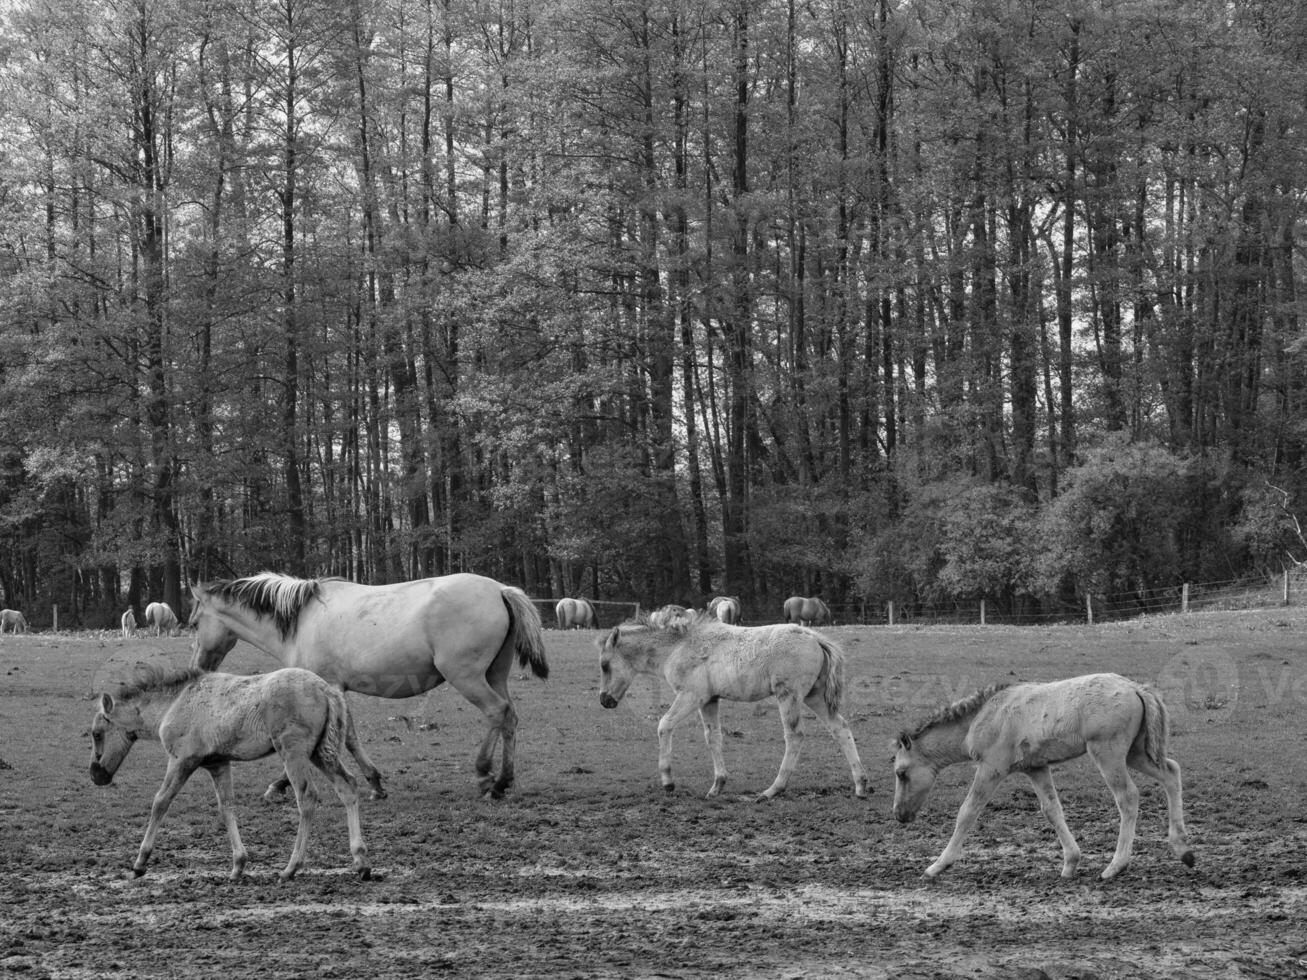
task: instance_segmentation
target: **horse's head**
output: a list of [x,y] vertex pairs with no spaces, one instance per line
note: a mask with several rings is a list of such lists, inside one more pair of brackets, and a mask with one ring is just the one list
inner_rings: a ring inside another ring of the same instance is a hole
[[237,637],[227,625],[220,614],[217,598],[202,585],[191,587],[192,611],[187,624],[195,629],[191,666],[208,671],[216,670],[237,641]]
[[134,704],[118,702],[108,693],[101,695],[96,715],[91,726],[92,752],[90,775],[93,782],[100,786],[109,784],[133,744],[146,727],[139,710]]
[[938,768],[922,753],[912,737],[904,731],[895,741],[894,771],[896,784],[893,805],[893,814],[900,823],[908,823],[913,820],[924,805],[938,775]]
[[616,708],[627,690],[636,672],[622,646],[623,635],[620,627],[614,627],[603,640],[597,642],[600,652],[601,685],[600,694],[600,703],[605,708]]

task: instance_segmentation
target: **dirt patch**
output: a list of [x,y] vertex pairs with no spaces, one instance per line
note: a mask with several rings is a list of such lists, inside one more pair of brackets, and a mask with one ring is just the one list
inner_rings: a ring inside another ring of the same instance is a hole
[[[836,746],[811,721],[801,767],[787,795],[762,805],[753,798],[773,777],[784,746],[773,705],[723,705],[731,780],[722,799],[704,800],[712,770],[696,724],[677,732],[674,795],[657,788],[655,725],[665,693],[653,685],[613,712],[598,707],[594,634],[548,633],[551,681],[514,681],[521,720],[517,789],[501,803],[475,796],[470,762],[482,731],[480,715],[449,690],[399,702],[351,698],[369,751],[387,774],[391,797],[364,805],[364,826],[377,880],[351,876],[342,808],[325,792],[305,872],[288,885],[275,880],[293,842],[295,806],[258,799],[276,765],[256,762],[235,769],[240,825],[251,856],[247,883],[228,884],[228,846],[205,775],[186,786],[165,823],[149,875],[134,880],[129,867],[164,763],[158,745],[139,743],[112,786],[97,790],[88,780],[90,695],[108,665],[142,656],[186,659],[186,639],[133,641],[32,635],[0,642],[0,753],[11,768],[0,774],[0,973],[34,977],[164,977],[182,970],[238,977],[352,976],[987,977],[1307,977],[1307,663],[1297,649],[1307,616],[1278,609],[1272,613],[1202,614],[1088,628],[838,628],[849,662],[848,716],[875,789],[870,800],[857,800]],[[1098,880],[1116,841],[1116,808],[1090,763],[1062,766],[1057,776],[1068,820],[1085,853],[1079,877],[1061,881],[1059,847],[1028,788],[1014,779],[996,797],[960,864],[933,883],[920,875],[944,844],[970,774],[946,771],[925,814],[910,828],[893,824],[888,743],[895,732],[935,704],[997,679],[1046,679],[1110,669],[1166,687],[1176,709],[1172,753],[1184,768],[1187,817],[1199,865],[1187,870],[1166,850],[1163,794],[1144,782],[1135,863],[1116,881]],[[273,662],[241,646],[228,662],[232,670],[270,669]]]

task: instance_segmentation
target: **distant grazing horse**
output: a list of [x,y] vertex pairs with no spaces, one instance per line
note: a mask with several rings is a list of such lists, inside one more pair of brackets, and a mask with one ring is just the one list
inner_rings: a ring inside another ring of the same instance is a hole
[[686,624],[695,618],[694,612],[681,605],[669,604],[661,607],[649,615],[649,623],[657,628],[661,628],[678,624]]
[[137,630],[137,625],[133,609],[129,607],[123,614],[121,618],[121,624],[122,634],[124,638],[129,638],[135,634]]
[[[475,760],[480,790],[499,798],[513,783],[517,716],[506,685],[514,654],[540,678],[548,676],[539,612],[523,591],[479,575],[459,574],[380,586],[365,586],[338,579],[302,579],[265,572],[251,577],[193,587],[194,608],[189,623],[197,628],[192,665],[214,671],[240,638],[290,666],[308,668],[344,690],[388,698],[409,698],[448,682],[483,713],[490,724]],[[356,752],[355,757],[377,796],[385,796],[378,770]],[[502,766],[497,779],[491,772],[494,749],[502,738]]]
[[24,615],[21,611],[10,609],[2,609],[0,613],[0,633],[12,633],[27,632],[28,625]]
[[115,697],[103,693],[91,728],[93,751],[90,774],[95,785],[108,785],[138,736],[159,739],[168,755],[168,765],[162,784],[155,795],[148,824],[133,869],[137,877],[144,875],[160,825],[176,794],[197,769],[206,768],[212,779],[233,852],[232,881],[241,879],[247,857],[237,826],[230,762],[259,759],[276,752],[290,775],[300,813],[298,832],[289,862],[279,876],[283,881],[292,878],[304,863],[317,797],[310,774],[314,766],[327,776],[345,807],[354,869],[363,879],[370,876],[354,778],[340,765],[339,748],[356,740],[344,695],[312,672],[289,668],[251,677],[207,673],[199,670],[147,671]]
[[592,604],[584,598],[563,598],[556,605],[556,617],[559,628],[564,630],[585,628],[590,629],[598,628],[598,619]]
[[717,596],[710,601],[707,608],[708,612],[716,617],[720,622],[730,625],[740,625],[741,606],[740,601],[737,597],[725,596]]
[[963,842],[998,785],[1012,772],[1022,772],[1030,779],[1047,820],[1053,825],[1063,849],[1062,877],[1074,875],[1081,852],[1065,821],[1050,769],[1052,765],[1089,753],[1113,793],[1121,819],[1115,856],[1100,877],[1107,879],[1119,873],[1130,861],[1138,811],[1138,791],[1128,772],[1127,766],[1159,780],[1166,794],[1168,810],[1168,842],[1173,852],[1188,866],[1195,864],[1183,821],[1180,766],[1167,757],[1167,713],[1161,698],[1151,689],[1115,674],[1093,674],[1050,683],[1028,683],[991,686],[942,710],[911,732],[898,735],[894,767],[897,784],[893,811],[899,822],[911,822],[923,805],[941,768],[972,759],[978,764],[972,786],[957,815],[955,830],[945,849],[925,873],[933,878],[959,859]]
[[149,629],[153,630],[155,636],[159,636],[166,632],[171,637],[179,628],[178,619],[171,607],[164,601],[149,603],[145,610],[145,621]]
[[829,609],[820,598],[811,597],[793,596],[786,600],[783,606],[784,617],[787,623],[795,623],[805,626],[813,626],[831,624],[833,620]]
[[843,682],[844,659],[839,647],[817,632],[793,625],[742,627],[725,625],[704,614],[688,623],[658,628],[645,619],[615,627],[601,643],[601,704],[606,708],[616,708],[636,674],[662,674],[676,694],[673,703],[658,725],[660,779],[667,792],[674,790],[671,768],[673,728],[697,708],[713,762],[714,780],[707,797],[718,796],[727,778],[718,713],[719,699],[752,702],[771,696],[778,698],[786,748],[779,772],[762,797],[771,798],[784,790],[798,761],[802,738],[799,702],[808,705],[836,739],[852,771],[856,795],[863,798],[869,790],[852,734],[839,711]]

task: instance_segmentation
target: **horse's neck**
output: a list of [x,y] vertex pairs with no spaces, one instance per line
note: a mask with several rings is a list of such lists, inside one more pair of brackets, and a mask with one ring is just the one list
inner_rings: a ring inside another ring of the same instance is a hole
[[271,617],[264,617],[242,612],[241,614],[227,610],[223,618],[228,628],[240,639],[285,662],[287,646]]
[[916,742],[918,752],[930,761],[937,770],[971,758],[966,746],[966,737],[970,727],[971,718],[937,725],[917,738]]
[[145,726],[137,732],[142,737],[157,741],[164,716],[175,701],[178,693],[174,691],[170,693],[158,692],[147,692],[137,695],[135,702]]

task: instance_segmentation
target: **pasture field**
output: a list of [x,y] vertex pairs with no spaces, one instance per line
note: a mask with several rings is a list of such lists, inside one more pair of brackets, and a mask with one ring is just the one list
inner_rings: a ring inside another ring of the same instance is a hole
[[[362,738],[388,779],[389,799],[363,804],[363,826],[376,878],[351,877],[343,810],[324,784],[306,869],[292,883],[278,884],[297,821],[293,802],[264,803],[259,796],[278,771],[275,759],[234,766],[239,817],[250,860],[244,884],[228,884],[229,848],[205,773],[192,778],[166,818],[148,875],[134,880],[129,871],[165,762],[158,743],[139,741],[110,787],[92,787],[87,770],[94,691],[139,660],[188,661],[189,639],[77,634],[0,636],[0,975],[43,977],[518,977],[1222,978],[1307,976],[1307,610],[1276,609],[1172,616],[1097,626],[830,628],[847,653],[846,711],[875,792],[858,801],[836,744],[808,717],[803,759],[787,793],[768,804],[753,801],[776,773],[783,745],[774,703],[722,705],[730,779],[721,799],[704,800],[712,770],[697,722],[678,729],[674,795],[657,786],[655,723],[668,692],[646,679],[611,712],[598,706],[597,632],[546,632],[551,679],[512,679],[520,717],[517,787],[501,802],[477,797],[471,763],[483,729],[481,715],[448,688],[402,702],[350,697]],[[892,819],[891,737],[935,707],[1000,679],[1046,680],[1107,669],[1159,685],[1172,712],[1171,754],[1184,769],[1187,821],[1198,865],[1188,870],[1167,851],[1161,788],[1140,779],[1141,813],[1133,865],[1114,881],[1097,878],[1112,854],[1118,823],[1111,797],[1088,759],[1061,766],[1056,776],[1069,822],[1085,853],[1078,878],[1060,880],[1060,849],[1025,780],[1011,779],[990,805],[961,862],[935,882],[921,876],[945,842],[971,774],[967,766],[947,770],[917,823],[900,827]],[[272,670],[273,660],[241,643],[225,663],[236,673]]]

